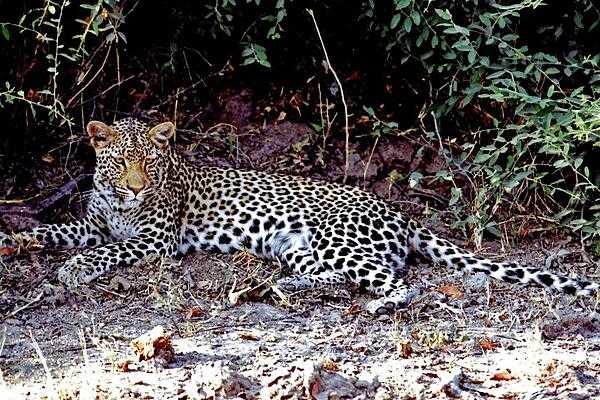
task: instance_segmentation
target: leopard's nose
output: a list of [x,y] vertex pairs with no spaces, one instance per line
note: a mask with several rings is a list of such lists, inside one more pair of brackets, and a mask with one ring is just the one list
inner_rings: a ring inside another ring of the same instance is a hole
[[137,196],[138,192],[139,193],[142,189],[143,191],[144,185],[130,185],[132,184],[128,185],[129,190],[130,190]]
[[136,197],[138,193],[143,190],[146,185],[145,184],[145,180],[142,175],[134,174],[130,174],[127,179],[126,184],[127,188],[132,191]]
[[126,174],[126,182],[127,188],[133,192],[136,197],[138,193],[143,190],[146,185],[147,180],[144,172],[141,165],[137,163],[131,163],[128,170]]

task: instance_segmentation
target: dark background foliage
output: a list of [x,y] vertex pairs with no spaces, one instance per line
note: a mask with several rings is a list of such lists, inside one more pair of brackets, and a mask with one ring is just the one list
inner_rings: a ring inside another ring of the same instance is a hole
[[[31,181],[48,179],[43,172],[50,167],[43,157],[51,152],[59,161],[57,165],[66,175],[92,168],[93,158],[83,141],[83,127],[90,118],[110,121],[130,114],[157,120],[177,118],[179,127],[203,132],[213,124],[219,96],[225,88],[250,89],[260,105],[254,116],[257,123],[274,123],[283,110],[287,120],[310,122],[317,134],[325,130],[320,121],[320,104],[327,99],[337,117],[332,126],[333,140],[322,156],[326,158],[342,146],[344,137],[339,90],[327,65],[308,9],[314,10],[330,59],[342,82],[349,106],[351,142],[368,149],[374,138],[404,138],[439,153],[447,167],[428,177],[420,171],[401,171],[397,183],[412,188],[444,181],[455,226],[499,235],[498,226],[512,213],[542,215],[544,223],[562,225],[585,238],[597,236],[600,226],[598,203],[600,172],[596,159],[600,154],[600,103],[598,99],[600,48],[600,9],[591,1],[556,2],[430,1],[417,0],[361,1],[220,0],[214,1],[123,0],[73,1],[27,0],[19,2],[0,1],[2,11],[0,116],[3,128],[0,143],[0,169],[12,188],[9,198],[24,196]],[[495,214],[498,209],[510,210],[501,217]],[[268,106],[283,100],[281,108]],[[310,139],[313,146],[321,139]]]

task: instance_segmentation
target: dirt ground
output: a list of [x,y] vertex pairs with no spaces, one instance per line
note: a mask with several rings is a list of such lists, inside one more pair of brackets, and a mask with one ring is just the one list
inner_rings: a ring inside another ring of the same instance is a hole
[[[103,279],[78,295],[66,295],[55,305],[36,300],[35,294],[19,297],[27,288],[53,279],[57,264],[73,252],[41,252],[22,254],[3,266],[6,281],[14,284],[2,288],[0,303],[3,315],[0,327],[0,390],[2,398],[193,399],[231,398],[402,399],[456,398],[551,399],[600,399],[600,323],[594,301],[554,296],[539,289],[518,287],[488,281],[484,275],[465,275],[420,262],[409,270],[408,279],[422,289],[422,293],[407,309],[390,316],[373,317],[361,309],[370,296],[348,287],[283,294],[271,286],[285,270],[242,253],[229,256],[206,253],[191,254],[180,261],[150,259]],[[562,268],[586,274],[579,249],[560,243],[556,248],[540,242],[512,255],[514,260],[560,263]],[[170,362],[140,361],[133,353],[130,341],[160,324],[172,337],[174,357]],[[556,258],[558,252],[569,254]]]
[[[538,288],[524,288],[491,281],[481,274],[468,275],[416,260],[407,273],[407,280],[421,289],[421,293],[406,310],[374,318],[362,309],[372,297],[350,286],[282,294],[272,284],[288,271],[243,253],[227,255],[200,252],[178,260],[149,259],[104,278],[75,294],[44,295],[41,289],[55,284],[58,265],[77,251],[44,249],[0,258],[0,399],[207,399],[230,398],[253,399],[445,399],[600,399],[600,321],[596,300],[553,295]],[[217,129],[205,133],[199,145],[186,139],[184,130],[179,146],[189,157],[212,165],[231,165],[281,171],[339,181],[344,159],[339,142],[329,147],[324,167],[321,153],[310,154],[304,150],[312,132],[306,125],[284,121],[266,130],[247,121],[253,108],[238,98],[236,107],[225,105],[222,119],[238,127],[232,136]],[[418,157],[415,147],[402,140],[392,144],[382,140],[376,149],[351,147],[349,179],[353,185],[362,186],[398,203],[405,211],[450,239],[457,236],[445,231],[429,206],[439,204],[442,191],[413,193],[387,179],[395,170],[434,173],[441,160]],[[522,241],[512,248],[498,242],[484,243],[482,254],[502,257],[599,280],[600,265],[577,244],[548,238]],[[43,222],[64,221],[82,214],[81,197],[76,194],[54,200],[48,187],[24,188],[8,180],[0,183],[0,189],[25,198],[41,192],[43,215],[27,206],[0,207],[0,231],[17,230]],[[133,351],[131,340],[160,325],[171,339],[171,356],[142,360]],[[54,182],[57,188],[70,179],[53,175],[60,168],[36,167],[36,182]],[[86,174],[76,184],[86,187]],[[82,166],[77,174],[91,173]]]

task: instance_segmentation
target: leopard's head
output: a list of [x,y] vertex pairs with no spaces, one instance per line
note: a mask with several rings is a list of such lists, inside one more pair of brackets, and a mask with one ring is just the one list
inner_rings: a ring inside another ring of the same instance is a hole
[[162,187],[168,176],[172,151],[169,144],[169,139],[174,135],[175,127],[172,122],[165,122],[152,127],[138,120],[130,118],[120,120],[109,126],[102,122],[92,121],[87,124],[87,132],[91,142],[95,149],[97,162],[94,178],[95,188],[113,201],[117,201],[122,208],[132,208],[141,204],[150,195]]

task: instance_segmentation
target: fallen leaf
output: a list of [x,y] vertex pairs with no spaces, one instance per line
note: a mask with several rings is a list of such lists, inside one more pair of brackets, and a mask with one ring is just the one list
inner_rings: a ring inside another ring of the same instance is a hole
[[50,153],[48,153],[44,155],[43,154],[42,159],[43,161],[49,164],[54,164],[56,161],[56,157]]
[[27,93],[26,98],[29,100],[36,101],[39,99],[39,95],[37,91],[33,89],[29,89]]
[[514,376],[511,375],[510,370],[505,370],[494,373],[491,378],[492,380],[501,381],[508,381],[514,379]]
[[456,286],[451,284],[447,284],[440,287],[436,289],[437,291],[442,293],[453,299],[461,299],[465,296],[464,295]]
[[362,308],[359,304],[355,303],[351,304],[345,311],[344,309],[343,315],[345,316],[358,314],[362,312]]
[[0,256],[10,256],[16,253],[17,252],[17,248],[15,247],[0,247]]
[[127,359],[117,360],[116,365],[117,369],[121,372],[129,372],[130,370],[130,360]]
[[494,350],[500,345],[496,342],[495,342],[488,338],[485,338],[479,341],[479,343],[482,349],[488,351]]
[[129,290],[131,286],[131,284],[126,278],[116,275],[110,281],[108,286],[110,290],[117,292],[124,292]]
[[345,80],[348,82],[361,80],[361,72],[359,71],[352,71],[351,73]]
[[404,358],[410,358],[412,355],[413,351],[410,343],[408,342],[402,342],[404,343],[400,343],[397,347],[400,352],[401,356]]
[[197,306],[192,306],[194,307],[189,308],[187,312],[186,313],[186,319],[190,320],[191,319],[202,316],[205,312],[203,309]]
[[319,393],[321,390],[321,382],[318,380],[317,380],[310,385],[310,390],[309,390],[311,397],[312,398],[316,399],[318,397]]
[[339,366],[337,363],[330,359],[327,359],[323,361],[322,364],[323,369],[324,369],[331,372],[335,372],[339,371]]
[[251,332],[246,331],[244,332],[238,332],[238,337],[245,340],[250,340],[255,341],[259,340],[259,337],[255,334]]

